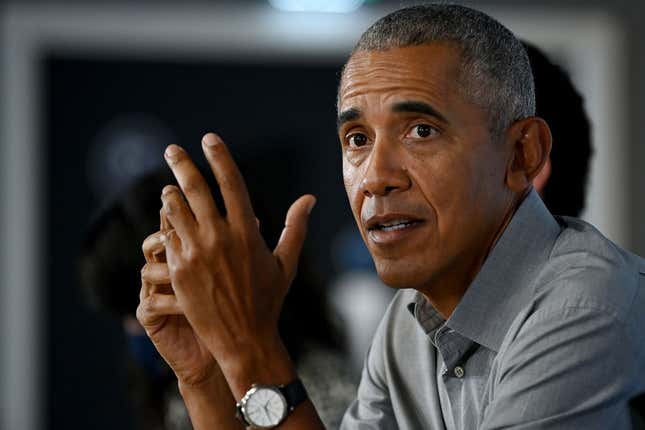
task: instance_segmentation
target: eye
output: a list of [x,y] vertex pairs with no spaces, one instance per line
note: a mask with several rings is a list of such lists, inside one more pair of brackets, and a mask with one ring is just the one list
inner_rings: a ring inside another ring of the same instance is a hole
[[426,124],[416,124],[405,137],[414,138],[422,138],[420,139],[432,137],[438,134],[438,130],[434,127],[430,125]]
[[350,147],[361,147],[367,144],[368,140],[367,136],[361,133],[355,133],[348,136],[347,140]]

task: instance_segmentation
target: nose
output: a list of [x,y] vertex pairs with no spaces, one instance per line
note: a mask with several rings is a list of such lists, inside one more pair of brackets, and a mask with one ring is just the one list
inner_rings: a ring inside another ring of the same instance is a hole
[[404,149],[398,143],[382,140],[374,143],[366,169],[364,177],[361,183],[361,191],[367,197],[380,196],[384,196],[394,192],[407,190],[411,185],[411,181],[404,163],[405,158]]

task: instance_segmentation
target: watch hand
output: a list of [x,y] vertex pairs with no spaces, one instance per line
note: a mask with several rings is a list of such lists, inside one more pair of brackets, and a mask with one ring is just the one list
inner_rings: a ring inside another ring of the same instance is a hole
[[270,415],[269,416],[269,412],[266,407],[263,407],[263,411],[269,421],[273,420],[272,419]]

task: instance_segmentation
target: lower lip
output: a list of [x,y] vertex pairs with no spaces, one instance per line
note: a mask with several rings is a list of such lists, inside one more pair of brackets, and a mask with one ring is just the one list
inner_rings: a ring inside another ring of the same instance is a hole
[[381,229],[377,229],[369,230],[368,233],[369,238],[376,244],[388,244],[396,242],[404,239],[415,232],[419,228],[424,224],[421,222],[415,222],[410,224],[403,228],[387,231]]

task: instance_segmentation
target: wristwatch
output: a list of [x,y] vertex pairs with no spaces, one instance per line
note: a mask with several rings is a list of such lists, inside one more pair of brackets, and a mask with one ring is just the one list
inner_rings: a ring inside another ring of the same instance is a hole
[[236,406],[236,415],[244,424],[247,427],[263,429],[268,429],[276,427],[281,424],[292,411],[301,403],[307,399],[307,394],[303,384],[298,378],[294,381],[285,385],[274,386],[253,384]]

